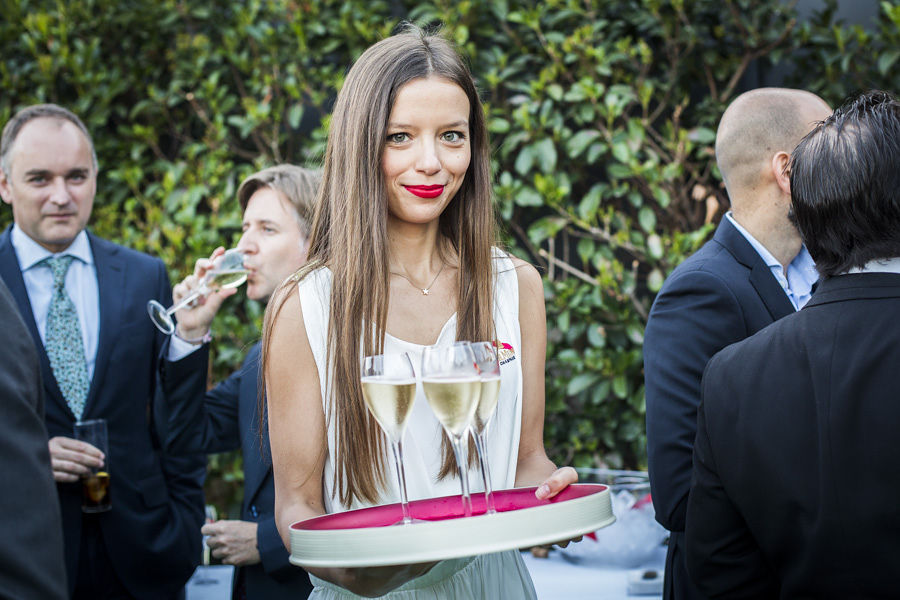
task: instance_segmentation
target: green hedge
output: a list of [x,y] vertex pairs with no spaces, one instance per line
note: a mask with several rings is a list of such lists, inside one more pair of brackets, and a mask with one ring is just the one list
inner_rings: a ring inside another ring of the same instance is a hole
[[[645,463],[642,333],[649,306],[667,273],[706,239],[727,204],[712,152],[717,117],[730,100],[750,83],[750,73],[781,71],[786,84],[817,91],[834,104],[856,88],[900,89],[900,5],[882,1],[878,18],[868,29],[835,22],[832,2],[808,22],[799,23],[791,5],[777,0],[586,1],[582,0],[345,1],[278,0],[214,3],[191,0],[78,0],[50,2],[5,0],[0,29],[0,122],[28,103],[51,101],[66,105],[83,117],[94,135],[102,169],[91,226],[99,234],[165,259],[174,282],[188,273],[195,258],[236,240],[241,227],[235,189],[246,174],[275,162],[318,163],[324,146],[330,105],[353,58],[405,18],[423,24],[441,23],[470,59],[483,96],[493,138],[496,199],[510,245],[544,270],[548,318],[546,443],[555,461],[583,466],[643,467]],[[237,296],[217,316],[213,382],[228,374],[258,335],[262,307]],[[218,504],[232,507],[241,477],[239,456],[213,458],[208,492]]]

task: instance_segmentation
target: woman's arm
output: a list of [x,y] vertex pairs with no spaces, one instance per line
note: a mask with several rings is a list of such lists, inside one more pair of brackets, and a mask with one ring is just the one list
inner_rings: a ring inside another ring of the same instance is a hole
[[[290,550],[290,525],[295,522],[325,514],[322,480],[327,447],[326,425],[317,366],[306,334],[297,288],[292,286],[278,292],[272,299],[274,308],[281,305],[269,329],[269,345],[266,357],[265,373],[268,424],[272,456],[276,496],[275,511],[277,526],[286,547]],[[363,569],[309,568],[308,572],[363,596],[380,596],[429,570],[435,563]]]
[[522,421],[515,486],[539,485],[536,495],[542,499],[554,496],[567,486],[577,481],[577,475],[571,467],[556,468],[546,455],[543,442],[545,395],[546,317],[541,276],[533,266],[517,258],[513,258],[518,277],[519,297],[519,320],[522,340],[520,352],[523,380]]

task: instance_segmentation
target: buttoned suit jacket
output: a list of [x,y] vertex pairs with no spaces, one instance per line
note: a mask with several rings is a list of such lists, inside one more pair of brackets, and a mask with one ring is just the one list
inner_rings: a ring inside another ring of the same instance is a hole
[[709,363],[704,377],[685,537],[689,571],[711,597],[735,598],[897,598],[898,588],[894,569],[900,562],[900,512],[897,508],[900,480],[898,369],[900,361],[900,274],[871,273],[838,276],[823,281],[803,310],[722,351]]
[[276,528],[275,517],[275,492],[268,437],[266,428],[260,428],[258,407],[261,387],[260,366],[261,344],[257,343],[249,350],[241,367],[225,380],[207,392],[206,381],[208,346],[175,363],[164,361],[162,368],[163,394],[167,419],[167,448],[174,453],[214,453],[242,449],[244,484],[241,519],[258,524],[257,543],[262,563],[239,568],[236,577],[243,576],[248,600],[267,599],[271,600],[306,598],[313,589],[304,569],[289,564],[289,555]]
[[[146,304],[149,299],[171,300],[171,289],[163,262],[87,233],[96,268],[99,296],[99,339],[94,371],[82,419],[106,418],[108,426],[109,450],[107,462],[111,476],[111,510],[98,516],[102,536],[116,574],[134,598],[150,600],[179,596],[201,556],[201,538],[199,531],[204,519],[202,482],[205,475],[205,462],[197,457],[173,457],[163,453],[150,416],[157,384],[158,362],[165,338],[155,328],[147,315]],[[38,350],[44,387],[47,435],[72,437],[75,418],[60,391],[41,341],[8,227],[0,237],[0,274],[9,288]],[[70,594],[74,589],[79,557],[82,517],[80,483],[57,483],[63,526]]]
[[645,331],[644,344],[644,364],[648,461],[652,497],[658,521],[671,532],[666,561],[665,599],[703,598],[691,583],[684,566],[683,535],[692,464],[692,451],[696,428],[702,373],[709,359],[722,348],[746,338],[775,321],[795,311],[785,292],[758,253],[727,218],[723,218],[712,239],[675,269],[665,282],[653,304]]
[[6,286],[0,280],[0,404],[3,416],[0,420],[0,505],[0,598],[22,600],[61,600],[67,597],[61,516],[50,464],[44,416],[41,376],[37,352],[12,296]]

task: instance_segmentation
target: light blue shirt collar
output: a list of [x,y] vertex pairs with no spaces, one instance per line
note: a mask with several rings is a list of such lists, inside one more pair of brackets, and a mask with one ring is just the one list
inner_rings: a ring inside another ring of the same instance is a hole
[[86,231],[82,230],[75,238],[68,248],[59,253],[52,253],[28,236],[18,225],[14,224],[11,233],[11,242],[14,248],[23,272],[33,267],[40,262],[50,256],[59,255],[69,255],[78,259],[87,265],[93,265],[94,261]]
[[799,310],[811,297],[812,288],[819,277],[814,261],[805,246],[801,246],[801,250],[788,266],[786,271],[779,261],[757,240],[733,218],[731,210],[724,215],[729,221],[751,245],[771,271],[773,275],[782,287],[795,308]]

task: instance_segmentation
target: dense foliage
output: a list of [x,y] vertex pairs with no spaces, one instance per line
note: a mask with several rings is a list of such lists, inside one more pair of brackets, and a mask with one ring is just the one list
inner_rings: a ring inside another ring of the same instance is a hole
[[[316,165],[323,151],[331,103],[353,58],[405,18],[421,24],[441,23],[470,59],[483,95],[493,137],[496,199],[510,246],[545,272],[548,327],[546,442],[554,460],[581,466],[644,466],[642,331],[651,302],[667,273],[705,240],[727,203],[714,162],[712,147],[718,117],[728,102],[767,73],[787,84],[816,91],[833,104],[854,90],[872,87],[900,91],[900,4],[881,1],[877,19],[865,27],[834,22],[834,4],[825,2],[809,22],[798,22],[792,4],[776,0],[545,0],[380,1],[278,0],[214,3],[195,0],[78,0],[66,1],[4,0],[0,25],[0,122],[28,103],[51,101],[66,105],[82,116],[93,132],[101,164],[99,191],[91,226],[99,234],[165,259],[174,282],[188,273],[195,259],[237,239],[241,217],[234,193],[242,177],[259,168],[282,161]],[[237,296],[217,316],[213,382],[236,366],[246,346],[258,338],[262,307]],[[240,478],[240,458],[229,456],[212,460],[211,493],[222,504]]]

